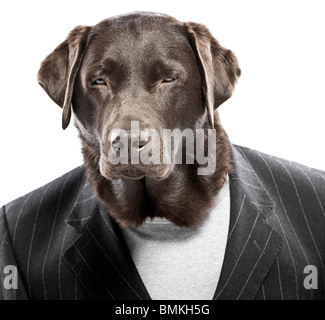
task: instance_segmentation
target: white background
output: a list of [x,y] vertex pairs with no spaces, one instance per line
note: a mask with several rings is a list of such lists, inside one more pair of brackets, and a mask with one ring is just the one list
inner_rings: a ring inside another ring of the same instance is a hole
[[232,142],[314,167],[325,170],[324,126],[325,114],[325,0],[294,1],[282,0],[194,1],[133,1],[67,0],[45,1],[1,1],[0,8],[0,120],[0,206],[52,180],[82,163],[81,151],[76,129],[71,125],[65,132],[61,128],[61,109],[55,105],[37,83],[36,76],[40,63],[67,35],[77,24],[92,25],[108,17],[133,11],[152,11],[166,13],[182,21],[193,21],[205,24],[222,45],[232,50],[238,57],[242,71],[242,75],[232,98],[222,105],[219,110],[222,122]]

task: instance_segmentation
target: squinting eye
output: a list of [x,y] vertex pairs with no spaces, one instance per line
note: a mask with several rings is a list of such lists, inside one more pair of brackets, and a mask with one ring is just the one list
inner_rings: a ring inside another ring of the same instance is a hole
[[170,77],[166,77],[168,78],[163,79],[162,83],[168,83],[176,80],[177,79]]
[[99,78],[100,79],[97,79],[91,84],[96,85],[107,85],[107,84],[103,79]]

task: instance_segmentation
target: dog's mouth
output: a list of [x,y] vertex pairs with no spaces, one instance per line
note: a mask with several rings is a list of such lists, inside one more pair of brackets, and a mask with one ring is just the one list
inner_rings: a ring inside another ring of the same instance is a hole
[[122,164],[112,165],[108,162],[104,161],[99,161],[99,167],[101,175],[106,178],[112,180],[123,178],[137,180],[147,177],[153,178],[159,180],[166,178],[170,174],[173,169],[174,165],[155,165],[133,164]]
[[140,170],[133,166],[128,166],[128,167],[119,171],[119,175],[125,178],[129,179],[138,180],[144,178],[145,174],[142,170]]
[[[134,146],[133,151],[130,146],[126,148],[121,147],[120,141],[116,142],[112,148],[102,147],[99,160],[99,167],[101,175],[107,179],[112,180],[123,178],[137,180],[147,177],[153,178],[159,180],[165,179],[171,172],[174,167],[174,163],[173,158],[168,161],[165,161],[164,155],[169,154],[163,150],[154,147],[145,149],[146,145],[145,146],[141,140]],[[115,145],[120,147],[115,149]],[[125,150],[129,151],[126,154]],[[124,150],[125,154],[122,154]]]

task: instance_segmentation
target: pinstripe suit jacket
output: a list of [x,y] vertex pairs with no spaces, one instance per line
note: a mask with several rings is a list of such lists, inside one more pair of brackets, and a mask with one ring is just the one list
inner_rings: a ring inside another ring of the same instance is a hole
[[[232,159],[234,171],[230,176],[231,216],[226,252],[220,279],[216,287],[214,299],[324,299],[325,223],[325,176],[323,172],[237,146],[232,146]],[[0,217],[0,279],[2,284],[7,274],[2,272],[5,265],[13,265],[18,267],[18,289],[6,289],[1,284],[0,299],[151,299],[133,263],[119,228],[93,193],[89,183],[85,180],[84,167],[80,167],[33,192],[2,207]],[[308,265],[314,265],[318,271],[318,289],[305,289],[304,284],[305,275],[304,268]]]

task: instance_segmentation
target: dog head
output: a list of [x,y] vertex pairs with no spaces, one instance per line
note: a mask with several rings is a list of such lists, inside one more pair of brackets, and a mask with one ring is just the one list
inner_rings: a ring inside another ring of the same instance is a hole
[[[112,180],[122,177],[132,179],[138,179],[148,176],[158,179],[164,179],[172,172],[175,162],[175,155],[182,137],[175,138],[169,152],[164,149],[163,130],[209,128],[214,128],[215,109],[231,96],[240,71],[236,58],[231,51],[224,48],[216,41],[205,26],[193,22],[182,23],[166,15],[147,13],[134,13],[107,19],[92,27],[78,26],[69,35],[42,63],[38,75],[38,81],[52,99],[63,109],[62,124],[64,129],[68,126],[72,110],[83,142],[93,153],[102,176]],[[155,160],[144,165],[142,155]],[[115,164],[112,155],[122,160]],[[158,135],[151,134],[153,128]]]

